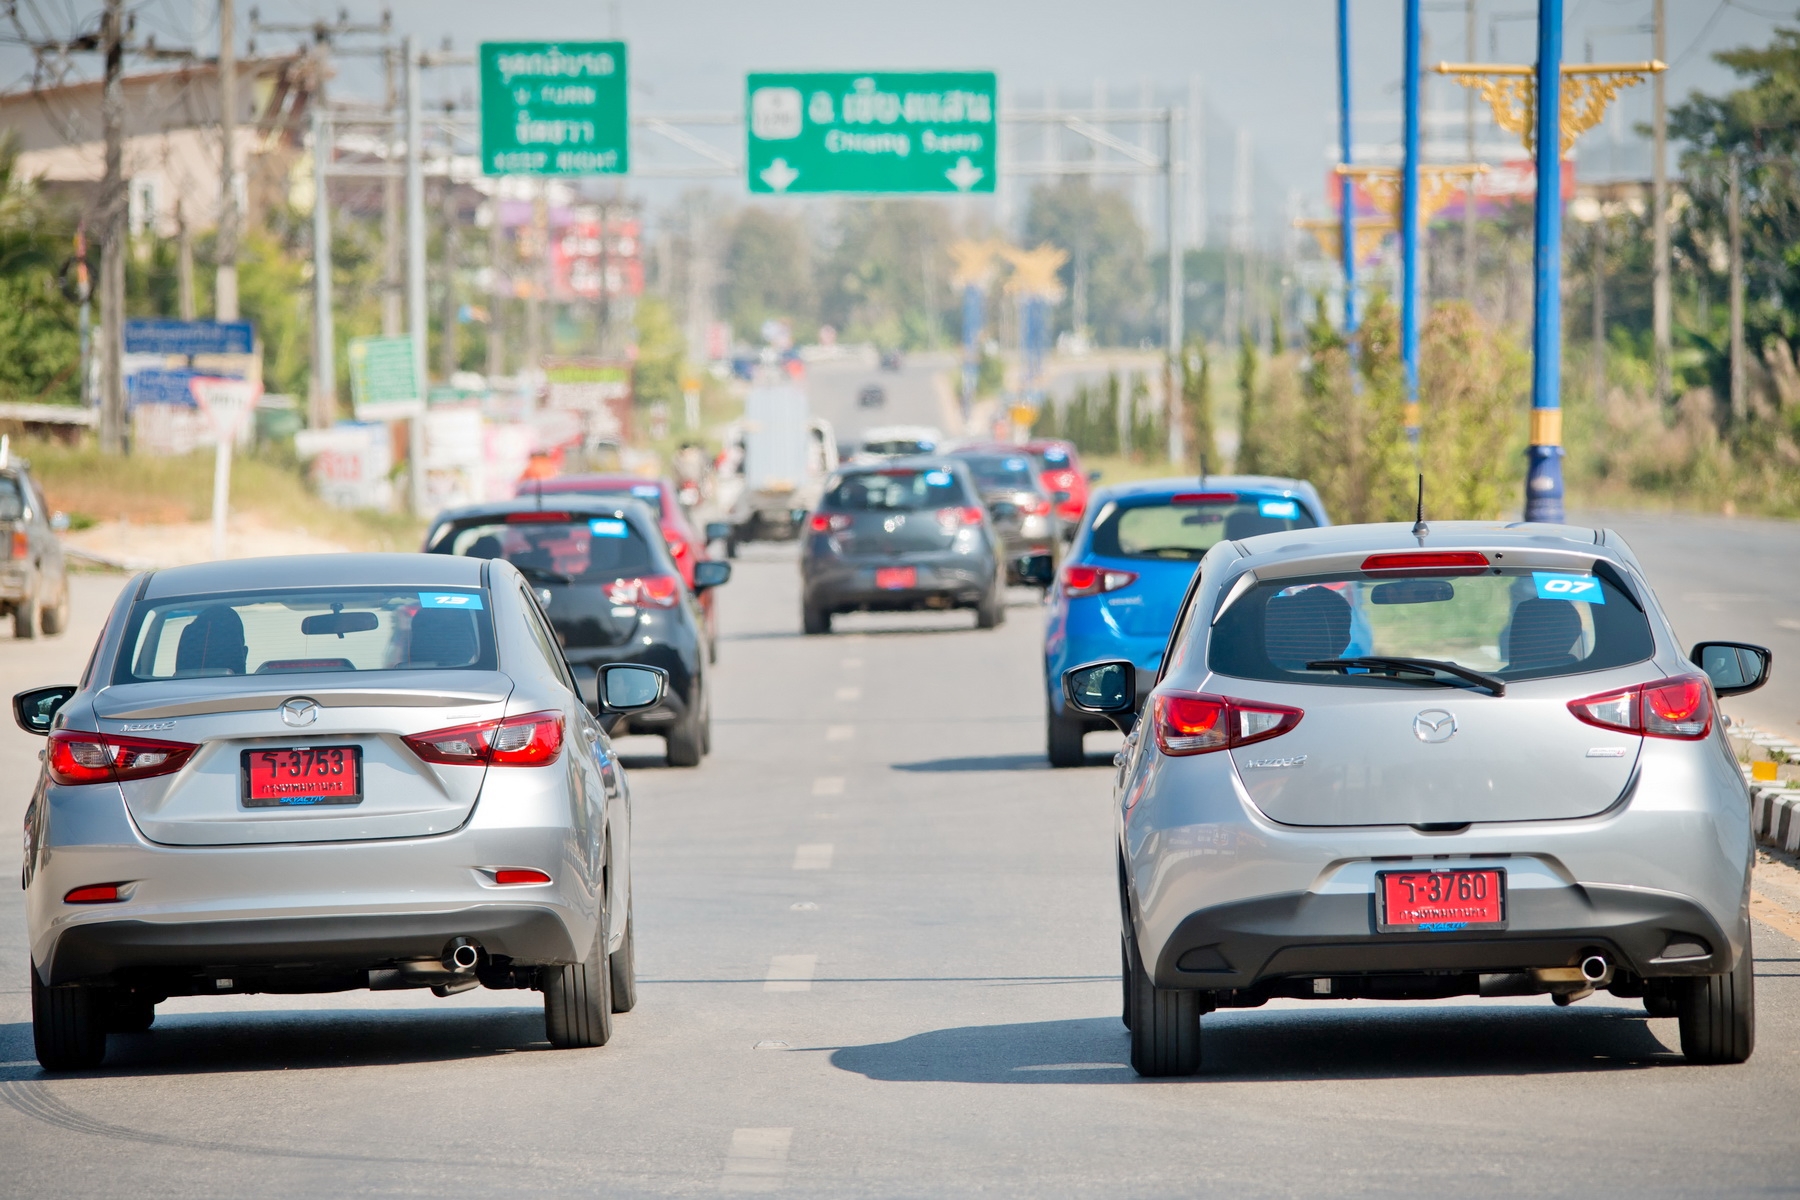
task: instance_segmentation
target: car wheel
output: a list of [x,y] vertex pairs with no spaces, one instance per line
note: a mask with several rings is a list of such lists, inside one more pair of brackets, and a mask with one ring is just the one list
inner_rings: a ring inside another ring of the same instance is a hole
[[45,986],[34,967],[31,972],[33,1026],[35,1054],[41,1066],[48,1071],[84,1070],[99,1066],[104,1058],[106,1047],[105,1002],[108,998],[101,989],[67,986]]
[[1129,1030],[1132,1026],[1132,1016],[1134,1004],[1133,987],[1133,974],[1130,953],[1123,933],[1120,941],[1121,957],[1121,975],[1123,999],[1121,1018],[1123,1024]]
[[1755,1041],[1754,960],[1748,937],[1736,967],[1727,974],[1683,980],[1676,994],[1681,1048],[1689,1063],[1705,1065],[1742,1063],[1751,1056]]
[[1678,980],[1646,980],[1643,1002],[1647,1015],[1653,1018],[1670,1018],[1679,1016],[1679,1006],[1676,988]]
[[1139,1075],[1147,1077],[1185,1076],[1197,1073],[1201,1064],[1200,1022],[1200,999],[1198,991],[1158,988],[1147,976],[1135,945],[1128,939],[1127,952],[1131,973],[1131,1064]]
[[587,962],[543,969],[542,980],[547,1036],[553,1048],[562,1049],[604,1046],[610,1038],[612,1030],[611,970],[605,944],[606,921],[603,913]]
[[634,930],[635,924],[631,905],[628,899],[625,934],[619,949],[610,955],[609,966],[611,978],[610,997],[612,1011],[616,1013],[630,1012],[637,1002],[635,972],[635,951]]
[[710,755],[712,751],[710,708],[710,692],[703,692],[704,704],[699,730],[700,738],[700,748],[703,756]]
[[14,636],[18,639],[34,639],[38,633],[38,606],[36,594],[34,593],[19,601],[13,610]]
[[832,615],[829,610],[806,604],[803,608],[803,630],[806,635],[822,635],[831,633]]
[[669,766],[683,768],[698,767],[703,755],[702,723],[704,719],[705,701],[703,685],[697,683],[685,715],[665,736],[666,758]]
[[977,610],[977,629],[992,629],[1004,623],[1005,617],[1005,592],[998,576],[990,590],[980,603]]
[[58,604],[53,607],[42,609],[41,622],[42,631],[47,635],[59,635],[65,633],[69,626],[71,601],[66,576]]
[[1050,765],[1054,768],[1068,768],[1079,767],[1085,765],[1084,736],[1085,730],[1080,722],[1059,716],[1052,707],[1046,713],[1046,752]]

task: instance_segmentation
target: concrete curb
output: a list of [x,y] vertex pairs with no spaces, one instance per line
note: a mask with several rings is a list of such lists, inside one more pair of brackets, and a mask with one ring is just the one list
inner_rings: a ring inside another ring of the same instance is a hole
[[1752,786],[1752,821],[1754,834],[1761,844],[1791,852],[1800,852],[1800,789],[1783,789]]

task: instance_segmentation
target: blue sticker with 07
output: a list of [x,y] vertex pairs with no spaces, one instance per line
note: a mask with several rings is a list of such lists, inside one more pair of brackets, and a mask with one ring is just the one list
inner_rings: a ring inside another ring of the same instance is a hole
[[930,471],[924,477],[926,483],[930,486],[948,486],[951,482],[951,477],[948,472],[938,471]]
[[625,521],[617,519],[595,518],[588,522],[591,537],[616,538],[625,538],[629,536],[628,526]]
[[1576,601],[1599,605],[1606,603],[1603,589],[1597,577],[1590,575],[1533,571],[1537,598],[1553,600]]
[[419,605],[423,608],[482,610],[484,606],[480,595],[472,593],[448,593],[420,592],[419,597]]
[[1291,499],[1285,500],[1260,500],[1259,505],[1259,514],[1264,517],[1286,519],[1295,519],[1298,515],[1298,509],[1297,502]]

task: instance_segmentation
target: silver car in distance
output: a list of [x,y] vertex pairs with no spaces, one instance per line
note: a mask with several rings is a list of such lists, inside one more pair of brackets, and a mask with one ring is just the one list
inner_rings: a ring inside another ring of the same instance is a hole
[[1310,529],[1218,543],[1202,560],[1174,626],[1155,688],[1140,705],[1130,662],[1090,663],[1064,672],[1065,697],[1078,710],[1110,716],[1128,733],[1115,788],[1125,1002],[1134,1066],[1143,1075],[1186,1075],[1200,1068],[1199,1015],[1214,1008],[1259,1006],[1272,997],[1397,999],[1548,994],[1564,1005],[1604,988],[1679,1020],[1681,1047],[1691,1063],[1743,1062],[1755,1038],[1748,880],[1753,858],[1748,796],[1715,700],[1761,686],[1771,665],[1767,649],[1714,641],[1684,653],[1630,550],[1615,533],[1559,526],[1423,523]]
[[107,1034],[148,1029],[158,1001],[180,995],[430,988],[441,997],[482,986],[542,990],[549,1041],[556,1047],[599,1046],[610,1038],[611,1014],[634,1005],[629,792],[602,725],[610,715],[657,704],[667,680],[658,668],[616,663],[599,669],[600,714],[590,712],[525,579],[506,562],[423,554],[313,556],[212,563],[139,575],[122,590],[79,685],[36,689],[14,697],[15,719],[49,741],[26,817],[24,870],[36,1055],[47,1070],[91,1068],[103,1061]]

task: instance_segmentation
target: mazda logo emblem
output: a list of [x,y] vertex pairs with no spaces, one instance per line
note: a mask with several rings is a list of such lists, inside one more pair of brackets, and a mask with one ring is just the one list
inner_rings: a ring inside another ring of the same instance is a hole
[[1420,741],[1430,744],[1444,743],[1454,736],[1458,728],[1455,717],[1449,712],[1438,708],[1419,712],[1413,720],[1413,732]]
[[296,728],[310,726],[315,723],[319,715],[319,706],[313,699],[299,697],[286,700],[280,707],[281,718],[286,725]]

